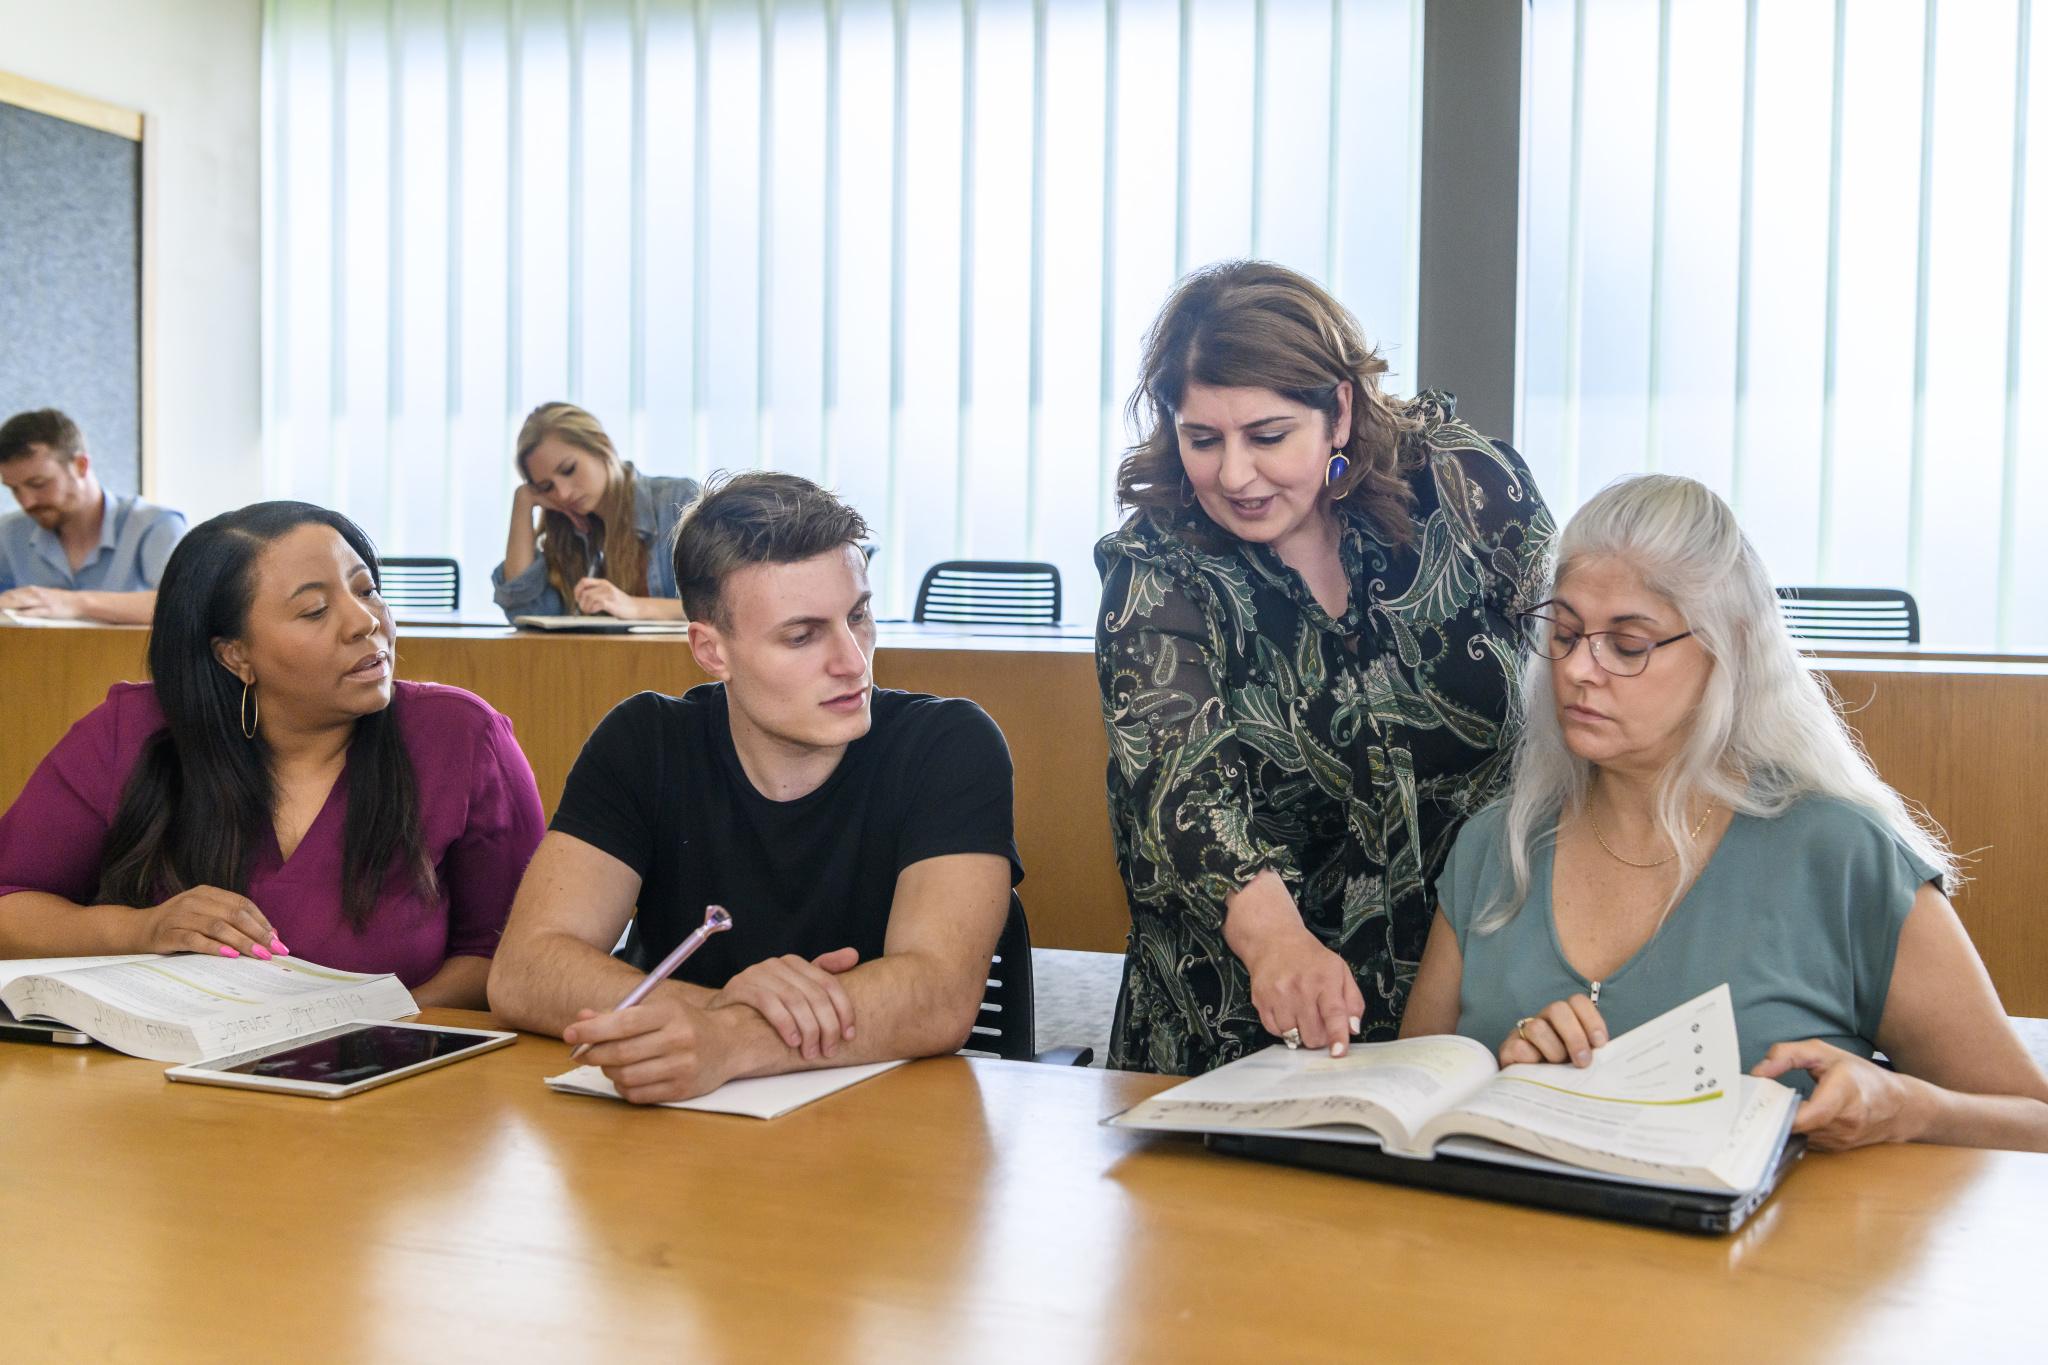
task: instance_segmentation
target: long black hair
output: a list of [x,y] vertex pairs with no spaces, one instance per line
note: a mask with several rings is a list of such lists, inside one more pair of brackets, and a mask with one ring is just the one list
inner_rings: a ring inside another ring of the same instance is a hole
[[[214,641],[243,638],[255,588],[255,565],[263,549],[299,526],[318,524],[335,529],[378,578],[378,557],[368,535],[341,513],[298,501],[261,502],[212,518],[192,530],[173,551],[158,588],[148,652],[149,670],[168,726],[150,738],[126,786],[109,833],[99,897],[105,903],[148,907],[189,888],[207,884],[245,894],[250,862],[273,821],[276,798],[269,747],[261,736],[245,739],[241,725],[242,685],[215,657]],[[391,875],[403,867],[423,896],[435,894],[435,874],[424,850],[417,779],[397,726],[397,696],[390,706],[357,719],[347,758],[348,800],[344,829],[342,905],[345,921],[360,934]]]

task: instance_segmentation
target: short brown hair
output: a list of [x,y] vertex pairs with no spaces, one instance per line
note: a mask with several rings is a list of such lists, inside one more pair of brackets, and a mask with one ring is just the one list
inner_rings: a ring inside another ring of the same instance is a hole
[[1389,367],[1366,341],[1356,319],[1322,287],[1299,273],[1265,261],[1231,261],[1196,271],[1177,285],[1146,337],[1138,385],[1126,407],[1132,429],[1145,433],[1119,467],[1117,491],[1119,502],[1170,517],[1183,516],[1187,500],[1175,420],[1190,382],[1226,388],[1264,387],[1335,419],[1339,383],[1352,385],[1352,432],[1343,452],[1349,468],[1328,490],[1390,543],[1405,546],[1414,539],[1413,496],[1401,474],[1415,462],[1402,447],[1421,422],[1381,392],[1377,380]]
[[800,476],[770,471],[749,471],[736,474],[716,473],[679,522],[672,551],[675,576],[686,616],[692,620],[727,625],[720,596],[721,583],[735,570],[750,564],[799,562],[848,544],[859,545],[871,532],[861,515],[829,491]]
[[0,426],[0,465],[28,456],[34,446],[45,446],[60,459],[72,459],[84,451],[84,442],[79,426],[61,411],[51,408],[24,412],[13,416]]

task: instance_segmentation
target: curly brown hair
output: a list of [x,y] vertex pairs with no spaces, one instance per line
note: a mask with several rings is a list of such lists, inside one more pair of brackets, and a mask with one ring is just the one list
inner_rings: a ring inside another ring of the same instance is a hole
[[1117,496],[1121,505],[1154,511],[1208,538],[1225,534],[1189,503],[1175,419],[1190,382],[1219,387],[1269,389],[1336,420],[1339,384],[1351,385],[1353,418],[1349,442],[1341,449],[1349,467],[1327,492],[1392,545],[1408,545],[1415,536],[1412,493],[1401,475],[1415,462],[1403,438],[1420,428],[1420,420],[1381,392],[1377,378],[1388,370],[1385,360],[1368,345],[1355,318],[1321,286],[1295,271],[1264,261],[1232,261],[1207,267],[1184,278],[1170,296],[1146,337],[1139,382],[1126,407],[1130,427],[1145,433],[1118,467]]

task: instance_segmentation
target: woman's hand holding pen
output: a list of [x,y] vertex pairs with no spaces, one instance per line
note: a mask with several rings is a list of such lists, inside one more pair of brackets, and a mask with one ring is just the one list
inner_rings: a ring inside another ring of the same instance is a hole
[[835,976],[853,968],[859,961],[857,951],[848,946],[809,960],[791,954],[758,962],[738,973],[709,1002],[712,1008],[735,1004],[750,1006],[763,1017],[789,1047],[810,1061],[834,1056],[841,1042],[853,1039],[855,1031],[853,1004]]
[[603,614],[626,620],[635,619],[640,615],[639,605],[635,599],[609,580],[586,576],[573,587],[577,608],[585,614]]

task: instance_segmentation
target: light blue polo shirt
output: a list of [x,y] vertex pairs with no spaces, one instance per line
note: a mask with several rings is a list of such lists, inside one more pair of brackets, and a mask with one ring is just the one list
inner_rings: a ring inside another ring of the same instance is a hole
[[81,568],[74,572],[56,531],[42,527],[23,510],[0,515],[0,591],[29,586],[71,590],[121,592],[154,590],[159,584],[168,558],[188,527],[183,514],[130,495],[103,494],[101,535],[98,547]]

